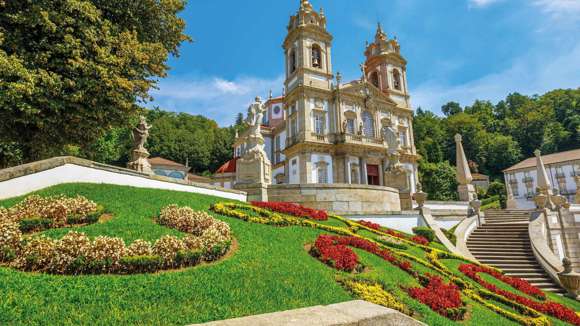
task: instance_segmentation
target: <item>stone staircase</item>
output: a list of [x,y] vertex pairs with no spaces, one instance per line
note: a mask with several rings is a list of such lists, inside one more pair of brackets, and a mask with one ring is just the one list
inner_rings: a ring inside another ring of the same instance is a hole
[[482,263],[499,268],[507,275],[524,279],[533,285],[545,291],[560,293],[565,293],[547,274],[534,256],[529,239],[528,229],[531,212],[522,210],[486,210],[485,215],[485,223],[471,233],[467,241],[467,246],[472,255]]

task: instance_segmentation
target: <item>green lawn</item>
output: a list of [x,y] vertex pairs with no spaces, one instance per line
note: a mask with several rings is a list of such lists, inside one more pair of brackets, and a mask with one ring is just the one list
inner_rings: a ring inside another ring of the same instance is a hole
[[[180,325],[352,300],[355,299],[336,282],[337,271],[312,258],[304,249],[304,245],[315,240],[318,234],[325,233],[315,229],[302,227],[281,228],[244,222],[237,219],[213,214],[218,218],[229,223],[239,244],[238,250],[226,260],[210,265],[163,273],[126,276],[101,275],[93,276],[61,276],[27,273],[0,267],[0,325],[71,324],[109,325],[113,324]],[[38,192],[42,195],[64,194],[71,196],[81,194],[103,206],[114,215],[112,220],[79,228],[90,236],[105,235],[123,237],[127,243],[139,238],[153,241],[166,234],[181,234],[176,231],[155,224],[152,219],[162,207],[172,204],[207,210],[211,204],[222,200],[211,197],[187,193],[104,185],[73,184],[54,187]],[[366,277],[383,281],[398,298],[418,313],[418,317],[430,325],[451,325],[455,323],[436,314],[427,307],[408,297],[400,286],[416,286],[416,281],[407,274],[375,256],[356,250],[363,263],[370,267]],[[461,323],[472,325],[514,325],[511,321],[468,300],[470,318]],[[58,229],[44,232],[53,237],[60,237],[70,229]],[[0,206],[10,207],[22,198],[0,201]],[[580,305],[569,300],[557,298],[578,310]],[[410,247],[407,252],[424,257],[423,252]],[[342,222],[331,220],[327,224],[340,226]],[[426,271],[426,267],[414,264],[417,270]],[[456,261],[443,262],[453,265]]]

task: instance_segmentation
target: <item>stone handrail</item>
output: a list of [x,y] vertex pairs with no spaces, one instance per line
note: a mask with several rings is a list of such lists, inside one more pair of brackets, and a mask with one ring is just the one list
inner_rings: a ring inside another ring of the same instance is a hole
[[544,209],[529,225],[529,235],[533,253],[537,260],[548,274],[558,285],[562,286],[562,285],[557,274],[564,270],[562,263],[549,246],[547,235],[546,233],[549,226],[546,223],[547,215],[546,217],[547,212]]
[[431,214],[431,210],[426,207],[420,207],[420,213],[423,219],[427,226],[431,228],[434,232],[437,239],[451,252],[458,255],[464,256],[470,259],[473,257],[466,255],[462,252],[453,244],[451,242],[443,232],[436,222]]
[[467,240],[469,236],[477,227],[477,218],[474,216],[463,219],[456,228],[454,233],[457,239],[456,246],[457,250],[459,254],[474,261],[478,262],[478,260],[472,255],[467,246]]

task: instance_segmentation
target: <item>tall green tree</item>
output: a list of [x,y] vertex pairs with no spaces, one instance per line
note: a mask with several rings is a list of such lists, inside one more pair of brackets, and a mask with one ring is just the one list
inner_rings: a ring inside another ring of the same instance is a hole
[[149,99],[149,90],[155,83],[156,78],[165,76],[168,67],[165,62],[170,54],[177,55],[180,43],[188,38],[183,34],[184,23],[177,15],[184,7],[184,0],[159,1],[155,0],[132,1],[84,0],[23,0],[19,1],[0,1],[0,95],[0,143],[17,143],[21,147],[24,160],[29,161],[62,153],[67,145],[77,146],[86,151],[99,138],[115,127],[127,127],[132,118],[140,113],[140,108],[138,104]]

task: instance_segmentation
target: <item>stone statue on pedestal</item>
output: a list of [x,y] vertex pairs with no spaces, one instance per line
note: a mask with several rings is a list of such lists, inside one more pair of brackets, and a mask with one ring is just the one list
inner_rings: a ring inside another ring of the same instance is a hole
[[396,130],[391,126],[386,126],[383,130],[383,135],[384,141],[386,141],[388,145],[388,150],[390,154],[392,154],[398,151],[401,147],[399,138],[398,138]]
[[150,155],[150,154],[145,147],[149,134],[149,130],[151,129],[151,126],[147,124],[145,117],[141,115],[139,125],[132,130],[133,142],[133,147],[131,153],[131,161],[127,164],[128,168],[140,172],[148,174],[153,174],[150,164],[147,159]]
[[256,97],[255,101],[248,109],[248,115],[246,121],[249,127],[245,142],[247,150],[242,156],[237,163],[236,174],[236,184],[261,184],[266,185],[271,183],[271,163],[264,149],[264,139],[261,133],[261,125],[263,116],[266,108],[259,97]]

